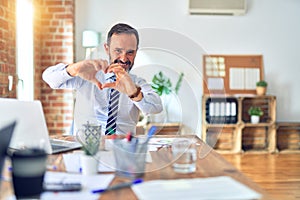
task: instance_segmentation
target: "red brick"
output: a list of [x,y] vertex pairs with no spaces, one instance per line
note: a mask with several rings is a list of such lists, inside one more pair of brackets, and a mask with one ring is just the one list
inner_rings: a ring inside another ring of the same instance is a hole
[[63,6],[63,1],[61,0],[57,1],[45,1],[45,5],[48,6]]
[[65,7],[60,7],[56,6],[58,7],[48,7],[48,11],[51,13],[55,13],[66,12],[66,11]]

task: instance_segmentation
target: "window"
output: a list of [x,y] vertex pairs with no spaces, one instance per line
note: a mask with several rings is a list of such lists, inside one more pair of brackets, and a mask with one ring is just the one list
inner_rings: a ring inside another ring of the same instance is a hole
[[17,0],[16,9],[16,22],[17,20],[16,28],[17,32],[16,33],[17,48],[16,49],[17,59],[16,64],[17,62],[17,72],[19,79],[17,90],[17,98],[24,100],[34,100],[34,80],[33,57],[33,16],[34,12],[33,7],[32,0]]

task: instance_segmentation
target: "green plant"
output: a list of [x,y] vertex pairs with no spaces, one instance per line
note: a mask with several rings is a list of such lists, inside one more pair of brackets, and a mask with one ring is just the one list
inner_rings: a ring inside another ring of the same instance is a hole
[[260,82],[259,80],[256,84],[257,87],[267,87],[267,85],[268,85],[266,81],[262,80]]
[[157,94],[161,96],[163,94],[169,94],[174,90],[174,91],[177,95],[179,90],[180,89],[184,74],[182,73],[181,72],[177,81],[174,89],[173,90],[172,88],[172,84],[169,78],[164,75],[163,72],[160,71],[157,75],[156,73],[152,79],[152,83],[151,85],[153,89]]
[[86,155],[88,155],[92,156],[97,154],[99,147],[99,141],[94,140],[91,138],[87,138],[86,143],[82,145],[82,147]]
[[253,115],[258,116],[262,116],[263,114],[263,112],[260,107],[252,106],[248,109],[248,114],[252,116]]

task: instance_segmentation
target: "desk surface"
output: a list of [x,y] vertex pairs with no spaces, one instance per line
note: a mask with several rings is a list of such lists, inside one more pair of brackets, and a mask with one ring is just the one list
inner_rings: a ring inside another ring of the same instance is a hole
[[[146,163],[146,172],[143,178],[145,180],[143,181],[162,179],[196,178],[203,177],[229,176],[258,192],[262,194],[264,199],[269,199],[264,191],[253,182],[224,159],[221,155],[217,153],[207,145],[197,138],[198,140],[197,151],[198,149],[197,170],[195,173],[187,174],[179,174],[174,172],[171,165],[171,148],[162,148],[156,152],[151,152],[153,163]],[[118,190],[109,192],[102,194],[100,199],[129,199],[138,199],[130,187]],[[58,166],[58,170],[64,171],[64,166],[61,153],[56,155],[50,155],[48,158],[48,163]],[[4,180],[1,184],[0,195],[1,193],[0,199],[4,199],[12,194],[12,187],[10,182],[4,182]],[[128,180],[119,177],[115,177],[111,184],[112,185],[123,182],[128,181]],[[179,136],[182,137],[197,137],[195,136]],[[156,137],[166,137],[166,136],[158,136]],[[167,136],[168,138],[173,136]],[[7,170],[5,173],[8,174]]]

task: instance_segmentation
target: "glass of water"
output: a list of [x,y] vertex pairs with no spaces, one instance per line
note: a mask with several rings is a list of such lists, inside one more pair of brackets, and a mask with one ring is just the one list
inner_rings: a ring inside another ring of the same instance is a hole
[[174,171],[178,173],[192,173],[196,171],[197,152],[196,149],[195,144],[192,139],[186,138],[178,138],[173,141],[172,146],[173,166]]

